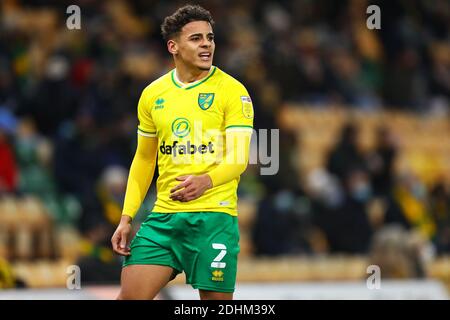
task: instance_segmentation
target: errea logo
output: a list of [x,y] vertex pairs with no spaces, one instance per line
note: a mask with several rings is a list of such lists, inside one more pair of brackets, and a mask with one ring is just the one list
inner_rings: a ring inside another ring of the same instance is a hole
[[156,106],[155,104],[154,108],[156,110],[164,108],[164,104],[165,100],[162,98],[158,98],[155,102]]
[[220,270],[215,270],[212,272],[212,276],[211,280],[216,281],[224,281],[224,276],[223,278],[224,273]]

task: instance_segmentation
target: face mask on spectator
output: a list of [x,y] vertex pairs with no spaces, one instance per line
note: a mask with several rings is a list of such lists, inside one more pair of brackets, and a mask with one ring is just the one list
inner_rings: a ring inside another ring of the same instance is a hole
[[361,182],[356,185],[355,185],[351,191],[351,196],[356,200],[362,202],[366,202],[371,197],[372,193],[371,187],[368,183],[364,182]]

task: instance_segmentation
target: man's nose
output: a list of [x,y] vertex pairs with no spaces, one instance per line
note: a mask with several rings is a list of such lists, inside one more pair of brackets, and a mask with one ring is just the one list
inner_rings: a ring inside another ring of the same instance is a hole
[[204,39],[201,44],[202,47],[210,47],[212,45],[212,41],[208,40],[209,39]]

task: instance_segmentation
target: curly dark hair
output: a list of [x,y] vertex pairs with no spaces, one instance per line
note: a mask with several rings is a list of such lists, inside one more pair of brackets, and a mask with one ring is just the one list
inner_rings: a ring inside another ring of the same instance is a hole
[[161,33],[163,37],[166,41],[171,39],[177,35],[185,25],[191,22],[196,21],[204,21],[209,22],[213,27],[214,21],[210,12],[202,7],[198,5],[185,5],[177,10],[176,12],[171,15],[166,17],[163,22],[161,26]]

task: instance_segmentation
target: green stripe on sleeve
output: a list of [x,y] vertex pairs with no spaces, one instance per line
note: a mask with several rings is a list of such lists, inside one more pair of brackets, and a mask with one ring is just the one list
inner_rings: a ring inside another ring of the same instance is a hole
[[143,130],[139,128],[138,129],[138,130],[144,133],[149,134],[156,134],[156,131],[152,132],[150,132]]
[[232,125],[228,126],[224,129],[235,128],[248,128],[253,129],[253,127],[249,125]]

